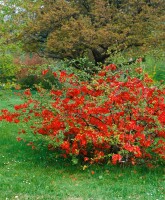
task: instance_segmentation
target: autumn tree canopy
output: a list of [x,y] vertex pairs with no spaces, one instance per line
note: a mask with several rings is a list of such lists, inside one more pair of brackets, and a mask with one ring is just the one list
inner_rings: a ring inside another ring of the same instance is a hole
[[135,50],[146,51],[150,48],[161,47],[163,46],[163,42],[164,16],[163,9],[165,6],[165,0],[43,0],[40,7],[37,10],[33,11],[35,16],[27,25],[19,36],[23,43],[25,51],[31,51],[36,52],[47,57],[63,59],[64,58],[76,58],[87,54],[97,62],[102,62],[111,54],[122,51],[126,51],[129,52]]

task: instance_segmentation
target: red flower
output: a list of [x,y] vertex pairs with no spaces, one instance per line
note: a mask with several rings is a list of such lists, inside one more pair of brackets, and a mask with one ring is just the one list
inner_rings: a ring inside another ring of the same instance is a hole
[[111,71],[115,71],[117,68],[118,67],[114,64],[111,64],[105,67],[106,71],[111,70]]
[[21,121],[18,119],[14,119],[14,123],[19,123]]
[[57,73],[55,72],[53,72],[54,77],[57,77]]
[[89,158],[88,157],[84,157],[84,160],[85,162],[89,160]]
[[65,141],[61,144],[61,148],[67,152],[68,153],[70,149],[70,145],[69,141]]
[[137,60],[135,61],[139,63],[143,61],[143,57],[142,59],[141,57],[137,59]]
[[17,136],[17,140],[18,142],[22,140],[22,138],[18,137]]
[[115,165],[116,165],[118,161],[121,161],[122,157],[120,154],[114,154],[112,157],[112,164]]
[[106,72],[102,71],[101,70],[98,74],[99,76],[104,77],[106,74]]
[[71,98],[75,96],[78,96],[79,95],[81,91],[78,89],[74,88],[72,89],[68,89],[66,96],[67,96]]
[[43,70],[42,73],[43,76],[47,74],[49,70],[47,69],[45,70]]
[[136,68],[135,71],[140,74],[144,71],[143,70],[140,66],[139,68]]
[[52,95],[61,96],[62,95],[62,91],[60,90],[51,90],[50,93]]
[[130,152],[132,152],[134,149],[134,147],[127,143],[127,144],[124,145],[124,149]]
[[24,109],[28,107],[28,104],[24,103],[25,104],[15,105],[14,108],[16,110]]
[[161,113],[161,116],[160,114],[158,118],[161,123],[165,125],[165,111]]
[[31,94],[30,89],[26,89],[24,92],[24,95],[27,96],[31,96]]

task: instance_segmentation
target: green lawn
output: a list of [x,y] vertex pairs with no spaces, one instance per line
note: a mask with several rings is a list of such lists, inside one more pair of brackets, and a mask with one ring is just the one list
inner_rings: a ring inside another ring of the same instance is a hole
[[[17,124],[11,124],[4,122],[0,122],[0,132],[1,138],[0,142],[1,148],[0,154],[1,158],[0,163],[0,199],[5,200],[10,200],[14,199],[25,200],[27,199],[32,200],[85,200],[118,200],[122,199],[125,200],[129,199],[134,200],[164,200],[165,192],[165,178],[163,165],[156,168],[148,169],[144,166],[138,167],[134,167],[112,166],[108,165],[104,166],[93,166],[83,170],[81,165],[76,166],[64,160],[57,160],[47,151],[32,150],[31,147],[27,146],[22,142],[18,142],[16,141],[18,126]],[[7,95],[10,97],[9,101],[5,98],[0,97],[0,108],[9,107],[15,103],[19,103],[19,99],[13,96]]]
[[1,87],[0,89],[0,110],[4,108],[6,108],[10,110],[13,110],[13,106],[16,104],[18,104],[22,103],[21,97],[17,95],[15,95],[16,93],[17,92],[17,94],[21,92],[16,91],[1,90]]
[[161,81],[161,80],[165,81],[165,60],[164,58],[156,59],[154,57],[148,56],[146,58],[146,62],[144,64],[145,67],[144,68],[147,73],[149,73],[150,76],[156,81]]

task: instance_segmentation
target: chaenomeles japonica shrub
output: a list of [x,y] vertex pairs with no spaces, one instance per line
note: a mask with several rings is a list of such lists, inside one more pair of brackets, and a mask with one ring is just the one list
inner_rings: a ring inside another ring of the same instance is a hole
[[[19,134],[18,141],[25,141],[34,148],[38,148],[38,145],[45,144],[50,151],[56,152],[57,155],[67,158],[71,158],[74,163],[80,161],[92,164],[96,162],[111,163],[115,165],[119,163],[129,163],[133,165],[141,163],[154,163],[158,161],[164,162],[165,158],[165,86],[154,86],[152,80],[139,68],[126,70],[120,69],[113,64],[106,66],[88,82],[78,81],[77,77],[73,74],[67,74],[65,71],[53,72],[53,75],[62,85],[61,89],[54,88],[47,90],[38,87],[38,95],[32,96],[30,89],[24,90],[25,103],[14,106],[15,112],[12,113],[7,110],[1,110],[0,120],[5,120],[12,123],[20,123],[21,128]],[[47,76],[48,70],[43,70],[43,76]]]

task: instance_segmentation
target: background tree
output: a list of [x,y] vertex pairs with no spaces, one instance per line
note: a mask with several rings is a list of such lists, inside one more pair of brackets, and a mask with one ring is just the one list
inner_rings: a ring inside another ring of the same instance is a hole
[[[35,4],[31,1],[13,0],[1,0],[0,3],[0,85],[4,85],[4,83],[8,83],[13,81],[15,78],[16,72],[17,74],[21,66],[15,65],[14,60],[17,56],[23,54],[22,47],[21,49],[22,44],[20,40],[16,40],[16,39],[24,28],[29,20],[32,20],[34,16],[34,10],[37,10],[39,1],[35,1]],[[30,2],[30,4],[28,7],[28,2]]]
[[23,0],[25,1],[19,0],[1,0],[0,3],[0,46],[1,46],[0,50],[0,54],[5,54],[5,53],[10,51],[10,52],[14,51],[15,53],[16,47],[18,47],[21,41],[17,40],[16,39],[16,38],[25,27],[29,21],[33,19],[35,14],[35,10],[37,10],[40,5],[39,2],[41,3],[41,1],[37,0],[36,1],[30,0]]
[[[12,42],[11,42],[17,34],[19,30],[18,22],[21,20],[17,19],[20,17],[17,14],[19,7],[16,8],[15,5],[16,5],[14,2],[16,1],[2,0],[4,1],[0,1],[0,84],[1,86],[1,82],[6,83],[10,79],[11,82],[17,70],[13,63],[13,54],[17,54],[18,51],[20,51],[19,44],[18,40],[15,44]],[[17,0],[17,5],[18,5],[19,0],[18,2]]]
[[60,58],[58,59],[70,58],[70,59],[79,57],[83,55],[87,55],[96,62],[103,62],[110,55],[112,55],[117,52],[127,52],[133,54],[135,51],[137,55],[138,49],[141,52],[149,50],[151,48],[160,46],[163,48],[164,11],[163,10],[165,4],[164,0],[86,0],[43,0],[40,5],[35,9],[30,10],[38,1],[29,1],[28,7],[26,8],[31,16],[33,16],[23,29],[22,33],[16,38],[21,40],[24,46],[24,50],[38,53],[42,56],[53,58]]

